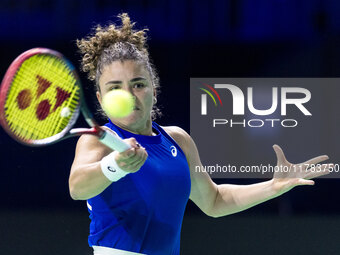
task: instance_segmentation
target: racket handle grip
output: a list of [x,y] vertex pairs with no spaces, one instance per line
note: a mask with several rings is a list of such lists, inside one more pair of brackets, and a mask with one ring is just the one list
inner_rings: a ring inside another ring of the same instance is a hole
[[101,142],[110,148],[119,152],[123,152],[131,148],[132,147],[121,139],[121,138],[116,135],[104,130],[104,132],[103,136],[99,138],[100,142]]

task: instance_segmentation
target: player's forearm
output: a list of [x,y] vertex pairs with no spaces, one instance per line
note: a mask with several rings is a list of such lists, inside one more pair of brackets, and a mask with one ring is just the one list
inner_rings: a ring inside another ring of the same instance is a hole
[[226,184],[218,185],[218,191],[212,212],[213,217],[219,217],[239,212],[271,199],[280,195],[280,193],[273,188],[273,180],[263,182],[249,185],[236,185]]
[[105,190],[112,182],[105,177],[101,170],[100,161],[95,163],[79,166],[71,172],[74,172],[70,176],[69,180],[69,184],[70,194],[73,199],[78,200],[86,200],[95,196],[99,194]]

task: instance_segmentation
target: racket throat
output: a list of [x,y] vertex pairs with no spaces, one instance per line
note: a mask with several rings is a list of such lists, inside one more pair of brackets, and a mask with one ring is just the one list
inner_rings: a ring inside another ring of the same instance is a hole
[[98,126],[96,126],[89,129],[87,128],[75,128],[71,130],[69,132],[71,136],[79,136],[85,134],[94,135],[98,137],[99,139],[103,137],[105,134],[105,132]]

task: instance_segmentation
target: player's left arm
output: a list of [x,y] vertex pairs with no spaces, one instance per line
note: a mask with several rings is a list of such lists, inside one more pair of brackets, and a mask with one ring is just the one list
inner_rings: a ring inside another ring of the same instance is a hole
[[273,146],[278,162],[278,166],[286,166],[292,169],[297,168],[302,169],[302,171],[283,173],[277,173],[271,180],[249,185],[240,185],[224,184],[218,185],[213,182],[208,173],[200,171],[195,171],[197,165],[200,170],[202,166],[197,148],[192,138],[183,130],[177,127],[167,127],[165,130],[170,134],[179,145],[185,153],[190,168],[191,184],[191,190],[190,199],[206,214],[213,217],[219,217],[239,212],[271,199],[280,195],[299,185],[313,185],[314,181],[308,179],[317,177],[329,173],[329,169],[333,167],[333,164],[325,164],[321,165],[319,171],[306,171],[308,165],[317,164],[329,158],[326,155],[317,157],[300,164],[293,165],[287,161],[280,147],[276,145]]

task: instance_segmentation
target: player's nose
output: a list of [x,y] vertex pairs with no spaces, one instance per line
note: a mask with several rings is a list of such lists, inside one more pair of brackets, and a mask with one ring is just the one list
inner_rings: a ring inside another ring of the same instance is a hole
[[126,91],[133,95],[134,96],[133,90],[131,85],[130,87],[128,83],[129,82],[125,82],[122,87],[121,89]]

